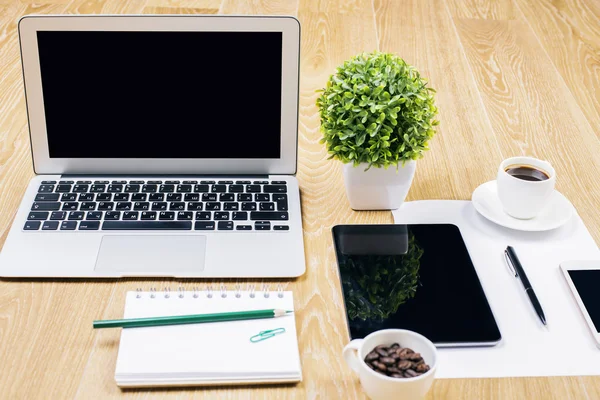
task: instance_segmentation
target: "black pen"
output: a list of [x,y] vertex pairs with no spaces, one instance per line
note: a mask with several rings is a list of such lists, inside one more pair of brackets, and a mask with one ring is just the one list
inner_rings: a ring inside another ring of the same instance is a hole
[[546,319],[540,303],[515,252],[511,246],[508,246],[505,251],[505,255],[507,262],[508,266],[512,268],[512,272],[520,279],[531,302],[535,310],[543,324],[546,325]]

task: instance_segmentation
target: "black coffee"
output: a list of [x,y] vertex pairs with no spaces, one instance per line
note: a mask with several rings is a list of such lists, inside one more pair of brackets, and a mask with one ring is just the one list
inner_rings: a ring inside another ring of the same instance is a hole
[[528,181],[543,181],[549,179],[549,175],[543,171],[530,166],[520,165],[513,165],[506,168],[505,171],[510,175],[516,178]]

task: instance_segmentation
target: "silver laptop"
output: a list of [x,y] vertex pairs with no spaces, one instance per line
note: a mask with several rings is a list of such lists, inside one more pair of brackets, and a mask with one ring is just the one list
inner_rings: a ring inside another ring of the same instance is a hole
[[18,22],[35,178],[30,182],[0,256],[0,277],[83,277],[94,278],[136,276],[185,277],[297,277],[306,272],[298,184],[295,176],[297,161],[299,61],[300,28],[297,19],[285,17],[175,16],[26,16]]

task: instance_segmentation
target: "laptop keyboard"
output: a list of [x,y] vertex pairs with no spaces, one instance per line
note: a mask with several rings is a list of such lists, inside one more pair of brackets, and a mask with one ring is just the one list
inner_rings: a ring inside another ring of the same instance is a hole
[[61,180],[57,181],[42,181],[23,229],[27,231],[74,231],[156,230],[239,231],[289,231],[287,186],[285,181],[214,180],[94,180]]

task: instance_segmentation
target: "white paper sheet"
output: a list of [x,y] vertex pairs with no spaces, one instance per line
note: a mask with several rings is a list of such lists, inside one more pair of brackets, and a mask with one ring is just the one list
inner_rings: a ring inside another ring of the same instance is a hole
[[[440,349],[437,377],[442,378],[595,375],[600,375],[600,353],[559,269],[559,264],[566,260],[600,259],[600,251],[579,216],[575,214],[567,224],[555,230],[544,232],[521,232],[502,227],[490,222],[478,214],[469,201],[430,200],[404,203],[401,208],[393,212],[396,224],[439,223],[452,223],[459,227],[503,337],[502,343],[494,347],[484,348]],[[508,244],[514,247],[544,310],[548,323],[547,328],[541,324],[519,280],[510,273],[506,265],[503,252]]]

